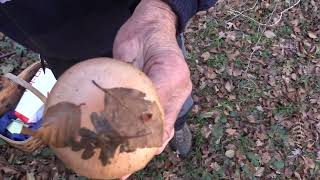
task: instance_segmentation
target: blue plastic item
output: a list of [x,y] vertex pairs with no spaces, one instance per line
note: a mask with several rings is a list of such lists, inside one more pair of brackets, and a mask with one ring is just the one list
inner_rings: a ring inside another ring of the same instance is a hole
[[[0,118],[0,133],[4,136],[12,140],[17,141],[22,141],[26,140],[31,136],[22,134],[11,133],[6,129],[9,124],[14,120],[18,118],[14,115],[13,111],[10,111],[6,113]],[[35,123],[31,123],[27,124],[31,129],[35,130],[39,128],[41,126],[42,118],[40,120]]]

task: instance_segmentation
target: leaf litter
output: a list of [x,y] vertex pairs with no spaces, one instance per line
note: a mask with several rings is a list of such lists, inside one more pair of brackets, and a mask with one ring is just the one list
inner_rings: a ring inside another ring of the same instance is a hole
[[[317,10],[320,5],[318,1],[303,1],[283,14],[279,23],[264,30],[264,26],[256,22],[266,23],[275,8],[271,23],[275,22],[283,10],[298,1],[257,1],[226,1],[221,1],[213,8],[206,12],[199,13],[190,22],[185,33],[186,45],[188,52],[187,61],[190,67],[192,80],[194,85],[193,94],[195,105],[189,116],[190,128],[193,134],[193,147],[190,156],[186,159],[180,159],[177,154],[168,147],[141,171],[134,174],[128,179],[154,179],[158,178],[173,179],[252,179],[256,178],[277,179],[315,179],[319,177],[320,161],[319,127],[320,113],[320,29],[319,24],[320,16]],[[1,145],[0,149],[2,154],[1,164],[5,164],[17,173],[3,173],[1,177],[22,177],[33,171],[35,177],[49,177],[71,178],[78,177],[62,165],[60,161],[53,156],[42,157],[39,150],[32,155],[23,153],[7,145]],[[11,65],[17,73],[22,65],[31,62],[30,58],[21,62],[17,56],[11,56],[15,62],[6,59],[6,62],[18,63]],[[7,38],[2,45],[1,51],[11,51],[15,48],[8,46]],[[243,15],[232,14],[229,10],[240,11]]]

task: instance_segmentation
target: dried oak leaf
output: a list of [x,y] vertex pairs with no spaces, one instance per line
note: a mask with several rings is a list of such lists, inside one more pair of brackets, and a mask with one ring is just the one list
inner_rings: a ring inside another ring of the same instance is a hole
[[110,163],[110,159],[114,157],[118,148],[120,148],[120,152],[134,152],[137,148],[156,147],[160,147],[162,143],[163,124],[159,118],[161,118],[161,113],[155,103],[144,99],[145,98],[145,94],[137,90],[125,88],[117,88],[105,89],[100,86],[94,81],[92,82],[105,93],[104,101],[105,105],[104,109],[101,113],[92,112],[90,118],[95,130],[94,131],[84,128],[79,129],[80,141],[78,142],[74,140],[68,142],[72,150],[77,151],[84,149],[82,155],[82,159],[90,159],[95,153],[95,149],[100,149],[99,158],[103,166]]
[[49,107],[45,114],[42,126],[36,131],[32,133],[32,136],[42,139],[46,143],[53,146],[58,148],[67,146],[69,141],[73,139],[77,135],[80,128],[81,118],[81,110],[80,105],[76,105],[69,102],[61,102],[53,106]]
[[117,131],[121,137],[137,137],[135,138],[129,138],[128,147],[128,151],[132,151],[138,148],[155,147],[161,147],[162,143],[163,131],[163,123],[161,119],[161,113],[156,103],[145,99],[145,94],[142,92],[134,89],[126,88],[117,88],[105,89],[101,87],[93,81],[93,83],[105,93],[105,107],[103,112],[100,113],[104,120],[108,120],[109,125]]

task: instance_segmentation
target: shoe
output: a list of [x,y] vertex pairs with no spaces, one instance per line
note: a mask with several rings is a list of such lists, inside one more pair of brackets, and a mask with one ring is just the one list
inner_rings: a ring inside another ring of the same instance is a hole
[[191,150],[192,142],[192,135],[190,130],[187,124],[185,123],[182,129],[175,131],[175,135],[174,136],[170,142],[170,147],[179,154],[180,157],[185,158],[186,158]]

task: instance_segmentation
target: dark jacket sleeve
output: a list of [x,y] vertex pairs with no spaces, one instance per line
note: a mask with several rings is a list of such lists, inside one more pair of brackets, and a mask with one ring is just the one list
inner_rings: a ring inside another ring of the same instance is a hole
[[[172,9],[176,14],[178,18],[178,24],[177,33],[179,34],[184,31],[186,25],[190,18],[194,16],[198,11],[206,10],[213,6],[214,6],[217,1],[218,0],[162,0],[165,2],[169,4]],[[132,13],[135,7],[140,1],[141,0],[131,0],[130,4],[131,9]]]
[[217,1],[218,0],[163,0],[169,4],[178,17],[178,26],[177,33],[179,33],[183,32],[186,25],[190,18],[191,18],[199,11],[206,10],[213,6],[214,6]]

